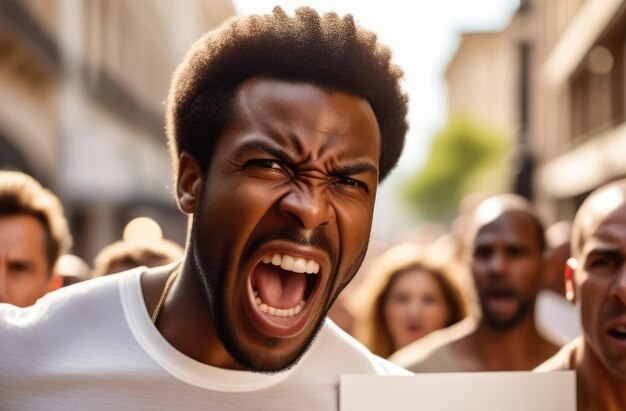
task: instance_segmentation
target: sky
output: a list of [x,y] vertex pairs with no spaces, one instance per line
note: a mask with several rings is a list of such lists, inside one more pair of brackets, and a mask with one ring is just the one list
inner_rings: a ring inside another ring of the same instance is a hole
[[377,33],[380,40],[392,49],[395,61],[405,72],[403,86],[409,96],[409,131],[405,148],[396,170],[379,189],[373,233],[388,242],[393,231],[406,224],[406,217],[401,217],[396,205],[397,189],[408,177],[418,172],[427,159],[433,135],[443,126],[447,118],[446,89],[443,73],[458,45],[461,31],[496,31],[505,28],[519,4],[519,0],[439,0],[435,1],[415,0],[392,0],[378,1],[356,0],[282,0],[233,0],[237,13],[245,15],[270,12],[274,5],[280,5],[289,15],[299,6],[308,5],[321,12],[334,11],[341,15],[350,13],[360,25]]

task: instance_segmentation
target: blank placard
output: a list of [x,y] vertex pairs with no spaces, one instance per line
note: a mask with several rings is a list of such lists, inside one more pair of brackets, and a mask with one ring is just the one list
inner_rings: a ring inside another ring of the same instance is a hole
[[571,370],[545,373],[515,372],[443,373],[425,373],[407,377],[395,376],[347,375],[341,376],[340,391],[340,411],[407,411],[411,410],[428,411],[529,411],[576,411],[575,373]]

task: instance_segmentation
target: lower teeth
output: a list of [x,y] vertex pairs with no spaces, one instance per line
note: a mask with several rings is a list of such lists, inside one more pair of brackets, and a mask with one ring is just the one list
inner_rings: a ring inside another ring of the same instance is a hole
[[256,290],[254,293],[256,306],[259,311],[278,317],[292,317],[296,315],[301,312],[304,307],[306,303],[303,299],[295,306],[291,308],[287,309],[281,309],[270,306],[262,302],[261,298],[258,296],[258,292]]

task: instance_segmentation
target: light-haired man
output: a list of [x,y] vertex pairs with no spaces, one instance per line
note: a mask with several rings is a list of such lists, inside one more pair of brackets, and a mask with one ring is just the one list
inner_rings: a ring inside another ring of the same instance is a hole
[[30,176],[17,171],[0,171],[0,301],[22,307],[31,305],[51,289],[58,288],[60,279],[54,272],[54,266],[60,255],[68,251],[72,241],[61,203],[55,195]]

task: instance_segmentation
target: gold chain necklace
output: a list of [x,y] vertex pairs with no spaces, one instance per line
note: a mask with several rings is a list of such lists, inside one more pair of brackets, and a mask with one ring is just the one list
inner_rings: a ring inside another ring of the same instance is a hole
[[155,324],[164,302],[170,290],[172,284],[177,277],[180,272],[180,264],[173,269],[166,282],[156,307],[152,315],[152,322]]

